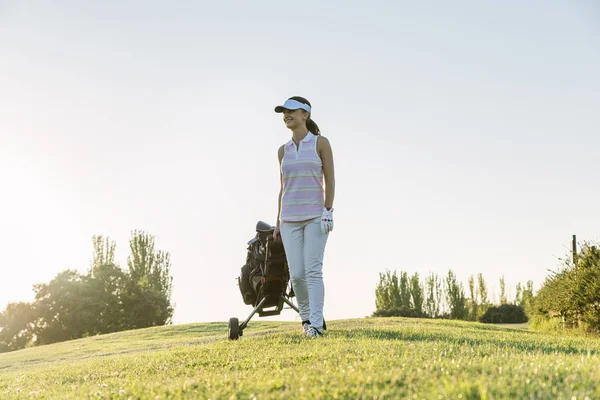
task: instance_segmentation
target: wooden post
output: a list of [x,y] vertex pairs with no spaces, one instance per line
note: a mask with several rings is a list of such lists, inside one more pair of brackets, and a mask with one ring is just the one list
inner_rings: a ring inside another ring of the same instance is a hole
[[572,238],[572,252],[573,264],[575,265],[577,262],[577,248],[576,239],[576,235],[573,235]]

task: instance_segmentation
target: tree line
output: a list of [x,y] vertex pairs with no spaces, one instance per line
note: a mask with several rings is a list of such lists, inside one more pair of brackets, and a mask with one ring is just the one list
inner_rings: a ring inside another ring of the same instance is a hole
[[49,282],[33,285],[35,296],[33,302],[10,302],[4,311],[0,313],[0,353],[37,345],[47,344],[100,334],[167,324],[171,323],[174,308],[171,303],[172,285],[170,253],[155,249],[155,237],[142,231],[133,231],[129,243],[130,254],[127,260],[127,268],[121,268],[114,260],[116,243],[99,235],[93,237],[93,262],[84,274],[70,268],[59,273]]
[[533,310],[532,325],[544,329],[557,330],[555,329],[578,330],[599,335],[600,331],[600,248],[590,242],[585,242],[580,252],[575,252],[572,258],[566,258],[557,271],[552,271],[546,278],[542,286],[536,295]]
[[371,316],[397,316],[456,319],[485,322],[521,322],[530,321],[533,328],[540,330],[573,330],[600,335],[600,249],[598,245],[586,241],[579,252],[574,251],[572,255],[561,260],[563,264],[555,271],[551,271],[535,294],[532,281],[517,284],[514,299],[508,299],[504,277],[500,277],[499,286],[500,290],[498,302],[491,300],[485,280],[481,273],[469,276],[466,290],[451,269],[444,277],[430,272],[422,281],[418,273],[411,275],[403,271],[399,273],[387,271],[379,274],[379,281],[376,288],[376,310]]
[[526,311],[531,309],[533,297],[533,282],[529,281],[524,284],[517,283],[514,300],[508,301],[504,276],[500,278],[500,286],[499,303],[494,302],[489,293],[487,284],[481,272],[476,277],[472,275],[468,277],[468,285],[467,289],[451,269],[444,277],[431,272],[422,279],[418,273],[411,275],[404,271],[396,272],[387,271],[379,274],[379,281],[375,291],[376,297],[375,301],[376,309],[372,316],[401,316],[427,318],[440,318],[487,322],[527,322]]

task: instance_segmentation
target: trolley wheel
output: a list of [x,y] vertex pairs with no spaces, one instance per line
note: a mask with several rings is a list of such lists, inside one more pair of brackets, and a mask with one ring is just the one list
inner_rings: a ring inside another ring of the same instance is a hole
[[240,334],[239,326],[239,322],[238,318],[232,317],[229,321],[228,332],[228,336],[230,340],[236,340],[239,338]]

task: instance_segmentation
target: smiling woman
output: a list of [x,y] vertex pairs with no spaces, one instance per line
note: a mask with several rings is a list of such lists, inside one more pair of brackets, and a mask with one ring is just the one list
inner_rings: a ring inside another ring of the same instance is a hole
[[321,135],[320,129],[311,118],[312,106],[308,100],[302,97],[295,96],[286,100],[283,105],[275,107],[275,112],[282,113],[285,125],[291,132],[291,138],[278,149],[281,183],[277,224],[273,235],[275,239],[280,235],[285,250],[290,272],[290,278],[297,300],[304,331],[309,337],[321,337],[325,328],[323,315],[324,299],[324,287],[322,270],[325,249],[328,238],[333,228],[333,205],[335,186],[333,156],[329,140]]

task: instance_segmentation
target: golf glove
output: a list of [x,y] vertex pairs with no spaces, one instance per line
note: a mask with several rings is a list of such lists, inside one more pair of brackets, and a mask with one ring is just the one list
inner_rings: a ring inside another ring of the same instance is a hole
[[333,220],[333,207],[329,210],[327,210],[324,206],[321,221],[321,229],[323,233],[323,234],[327,234],[329,232],[333,230],[334,223]]

